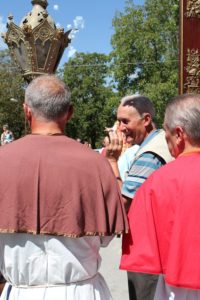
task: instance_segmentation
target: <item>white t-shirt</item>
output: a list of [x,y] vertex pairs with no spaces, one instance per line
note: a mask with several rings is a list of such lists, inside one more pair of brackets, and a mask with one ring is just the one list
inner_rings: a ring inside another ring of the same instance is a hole
[[129,148],[127,148],[123,154],[119,157],[118,162],[118,166],[120,174],[122,181],[125,181],[127,174],[131,166],[133,160],[134,160],[137,150],[138,152],[139,147],[138,145],[134,145]]

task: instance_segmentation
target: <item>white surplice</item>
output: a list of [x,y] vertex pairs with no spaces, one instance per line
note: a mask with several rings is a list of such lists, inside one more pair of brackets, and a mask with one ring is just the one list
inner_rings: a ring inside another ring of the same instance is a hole
[[71,238],[46,235],[35,235],[18,233],[16,234],[1,234],[0,236],[0,269],[8,283],[6,285],[1,296],[0,300],[6,300],[11,285],[12,287],[9,296],[9,300],[53,300],[57,299],[62,300],[111,300],[112,298],[108,288],[103,278],[98,272],[101,261],[99,250],[101,246],[106,246],[113,237],[84,237],[75,239]]

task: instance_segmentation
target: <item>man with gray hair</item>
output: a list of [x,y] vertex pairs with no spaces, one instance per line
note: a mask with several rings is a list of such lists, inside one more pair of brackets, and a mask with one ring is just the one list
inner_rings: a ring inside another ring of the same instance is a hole
[[30,134],[1,149],[0,154],[1,167],[0,172],[0,269],[7,282],[1,296],[2,300],[56,300],[88,300],[92,299],[107,300],[113,299],[104,280],[98,272],[100,265],[99,247],[108,245],[113,236],[127,231],[126,215],[116,180],[107,160],[87,147],[64,135],[65,126],[73,112],[70,93],[64,83],[54,76],[45,75],[34,79],[27,88],[25,95],[24,111],[31,128]]
[[[150,175],[154,171],[172,159],[168,149],[163,130],[156,129],[154,122],[155,110],[151,101],[146,97],[139,95],[133,95],[131,96],[127,96],[122,99],[117,111],[117,119],[119,122],[119,129],[125,136],[128,143],[131,139],[136,144],[140,146],[131,165],[126,178],[124,182],[122,182],[118,168],[117,161],[120,155],[122,146],[122,136],[114,131],[109,131],[109,136],[106,141],[107,157],[112,167],[119,184],[124,202],[127,209],[128,210],[137,190]],[[157,283],[158,277],[157,275],[143,274],[128,272],[128,278],[129,294],[130,300],[153,300]]]
[[185,299],[192,300],[196,300],[200,299],[200,261],[199,257],[200,241],[200,218],[199,214],[200,208],[200,181],[199,177],[200,163],[200,95],[190,94],[185,94],[175,98],[167,105],[163,127],[165,128],[166,138],[171,153],[175,160],[153,173],[142,186],[135,195],[134,202],[129,211],[130,234],[124,236],[123,254],[121,264],[122,269],[140,272],[156,274],[161,274],[159,280],[156,292],[155,300],[181,300]]

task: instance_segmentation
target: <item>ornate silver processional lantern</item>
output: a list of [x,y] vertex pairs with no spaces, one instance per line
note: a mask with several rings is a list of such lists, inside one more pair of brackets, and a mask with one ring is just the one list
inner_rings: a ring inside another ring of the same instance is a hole
[[11,55],[17,65],[20,69],[26,81],[29,82],[38,75],[55,73],[57,67],[65,49],[71,41],[69,37],[71,30],[64,32],[64,29],[57,28],[53,20],[46,10],[48,4],[47,0],[32,0],[33,9],[29,14],[22,19],[20,26],[14,24],[12,14],[8,18],[9,20],[7,25],[8,31],[2,35],[6,44],[8,45]]

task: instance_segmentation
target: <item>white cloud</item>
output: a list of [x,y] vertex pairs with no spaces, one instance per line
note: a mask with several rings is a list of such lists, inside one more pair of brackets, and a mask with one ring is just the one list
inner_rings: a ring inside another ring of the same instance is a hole
[[[4,23],[3,18],[4,17],[0,16],[0,33],[6,32],[6,23]],[[6,45],[1,37],[1,34],[0,37],[0,50],[7,48],[6,47]]]
[[[67,30],[70,30],[71,28],[71,31],[69,35],[69,37],[72,41],[74,39],[76,35],[79,31],[80,29],[84,29],[84,21],[83,17],[79,16],[77,16],[73,21],[73,26],[70,24],[67,25]],[[68,48],[68,58],[70,58],[74,56],[77,51],[71,44]]]
[[67,25],[67,29],[69,30],[72,29],[69,35],[70,40],[71,39],[74,39],[76,35],[80,30],[80,29],[84,29],[85,25],[84,27],[84,22],[85,24],[83,17],[79,16],[77,16],[73,21],[74,26],[73,26],[70,24]]
[[70,24],[68,24],[67,27],[68,30],[72,28],[72,25]]
[[56,27],[59,28],[61,28],[61,24],[58,22],[57,24],[56,22]]
[[76,29],[84,29],[85,26],[85,22],[82,16],[78,16],[73,20],[74,26]]
[[59,5],[55,4],[53,7],[54,10],[58,10],[59,9]]
[[77,31],[77,30],[72,29],[69,35],[69,37],[71,40],[75,38]]
[[68,58],[70,58],[74,56],[77,51],[74,47],[70,45],[68,48]]

